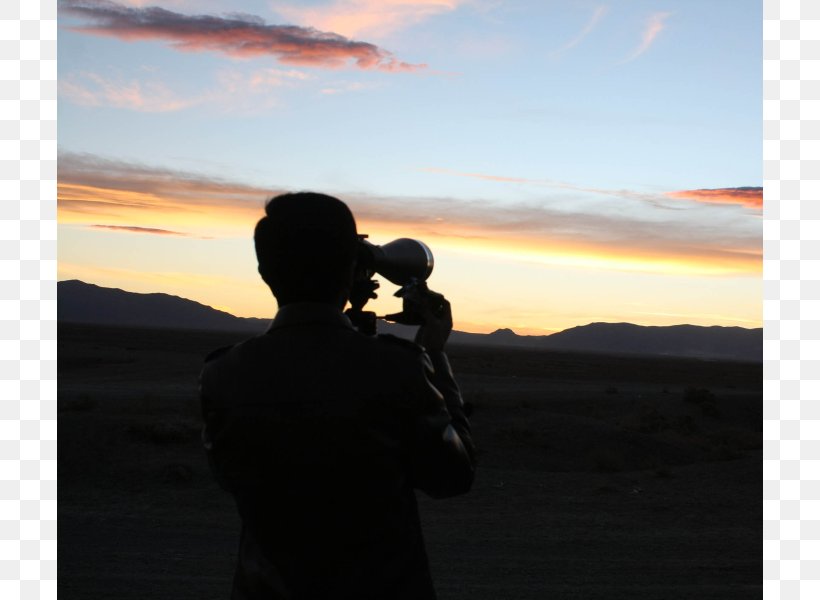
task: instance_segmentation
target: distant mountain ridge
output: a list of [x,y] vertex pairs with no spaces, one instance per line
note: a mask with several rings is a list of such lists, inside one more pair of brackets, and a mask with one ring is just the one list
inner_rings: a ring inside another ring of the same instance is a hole
[[[610,323],[598,322],[565,330],[546,336],[516,336],[520,341],[516,345],[555,350],[570,351],[661,355],[700,358],[720,358],[751,361],[762,361],[763,351],[763,334],[761,328],[749,329],[738,327],[681,325],[665,326],[642,326],[629,323]],[[509,339],[508,330],[503,332],[503,339]],[[500,332],[495,332],[490,336],[494,336]]]
[[[639,354],[751,361],[762,361],[763,337],[761,328],[751,329],[736,327],[682,325],[668,326],[643,326],[627,323],[593,323],[571,328],[551,335],[535,336],[519,335],[508,329],[501,329],[489,334],[482,334],[454,331],[451,336],[452,343],[567,351],[630,354]],[[251,334],[264,332],[270,323],[269,319],[238,317],[194,301],[162,293],[143,294],[103,287],[76,280],[58,282],[58,321],[141,327],[233,331]],[[405,337],[413,337],[415,329],[380,321],[378,331]]]
[[270,319],[241,318],[188,299],[162,293],[141,293],[129,292],[116,288],[107,288],[76,280],[58,281],[58,321],[128,326],[248,332],[262,332],[270,324]]

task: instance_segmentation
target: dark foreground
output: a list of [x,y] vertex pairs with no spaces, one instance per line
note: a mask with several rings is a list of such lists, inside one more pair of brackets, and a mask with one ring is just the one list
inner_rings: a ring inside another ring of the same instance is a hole
[[[441,599],[735,599],[761,597],[761,468],[762,378],[761,365],[460,347],[449,352],[466,399],[476,405],[472,421],[481,459],[474,488],[467,496],[437,501],[419,498],[432,570]],[[59,325],[59,593],[62,600],[97,598],[228,598],[239,525],[230,498],[211,481],[200,445],[196,377],[204,355],[213,348],[242,339],[234,335]]]

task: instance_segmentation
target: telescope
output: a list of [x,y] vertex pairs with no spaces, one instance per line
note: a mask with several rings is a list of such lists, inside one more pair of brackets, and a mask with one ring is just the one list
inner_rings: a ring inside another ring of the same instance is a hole
[[363,269],[369,280],[375,274],[380,275],[396,285],[405,286],[415,282],[422,282],[427,280],[433,271],[434,263],[434,257],[428,246],[420,241],[408,238],[401,238],[380,246],[373,244],[366,239],[366,234],[362,234],[359,241],[358,268]]
[[376,313],[361,310],[369,299],[377,297],[375,291],[380,285],[372,278],[378,274],[401,288],[393,295],[404,298],[403,312],[387,315],[383,318],[405,324],[421,324],[420,317],[404,297],[410,290],[419,291],[432,298],[441,296],[429,291],[425,283],[433,271],[434,257],[428,246],[419,240],[407,238],[400,238],[383,245],[376,245],[368,241],[366,234],[359,234],[359,242],[356,269],[350,300],[351,308],[345,312],[359,331],[368,335],[376,335]]

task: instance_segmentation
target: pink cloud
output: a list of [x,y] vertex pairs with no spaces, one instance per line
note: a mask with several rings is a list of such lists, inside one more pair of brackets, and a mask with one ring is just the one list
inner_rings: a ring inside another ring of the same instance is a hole
[[711,204],[735,204],[756,209],[761,209],[763,205],[763,187],[737,187],[735,188],[701,189],[677,191],[667,193],[667,196],[671,198],[689,200]]
[[637,58],[648,50],[654,42],[657,37],[665,27],[665,21],[673,13],[665,12],[651,14],[644,29],[640,45],[625,59],[620,62],[624,63],[629,62]]
[[362,35],[381,37],[419,23],[429,18],[455,10],[464,0],[336,0],[330,4],[317,7],[307,7],[298,5],[274,6],[275,10],[287,18],[300,23],[339,33],[348,37]]
[[166,42],[179,51],[194,52],[215,52],[238,58],[273,56],[282,64],[326,68],[342,68],[352,63],[362,69],[394,72],[419,70],[427,65],[412,64],[398,60],[389,52],[373,44],[351,40],[335,33],[323,32],[312,28],[286,25],[269,25],[259,18],[247,15],[234,15],[222,17],[207,15],[185,15],[154,6],[145,8],[125,6],[105,0],[65,0],[59,5],[63,11],[90,20],[93,24],[70,27],[75,31],[93,35],[112,37],[126,41],[158,40]]

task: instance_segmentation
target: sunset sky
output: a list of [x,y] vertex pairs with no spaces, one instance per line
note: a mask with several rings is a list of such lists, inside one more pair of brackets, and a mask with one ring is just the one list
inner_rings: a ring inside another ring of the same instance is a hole
[[[430,286],[451,298],[457,330],[484,332],[507,326],[519,333],[540,334],[598,321],[661,325],[677,324],[762,326],[761,3],[744,0],[561,0],[326,0],[306,2],[267,0],[59,0],[59,277],[140,292],[165,292],[189,298],[241,316],[271,317],[277,306],[257,274],[251,235],[267,198],[283,191],[310,190],[336,195],[347,202],[374,244],[411,236],[427,242],[437,259]],[[398,311],[391,284],[383,282],[378,313]]]

